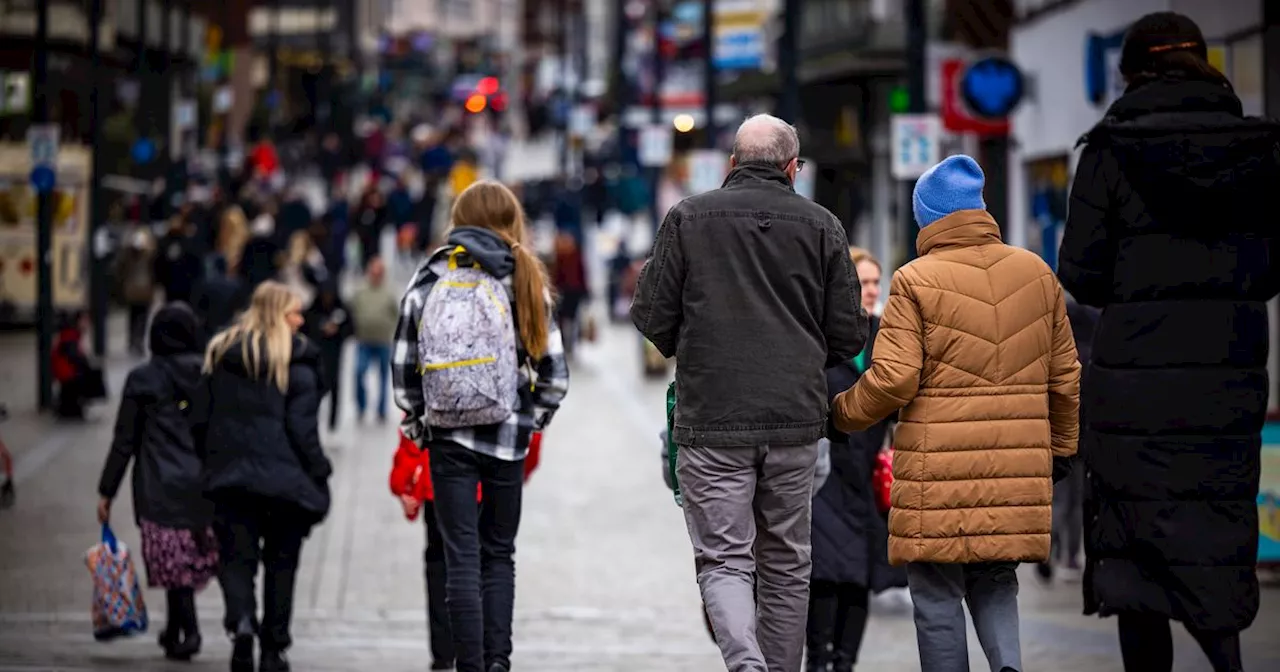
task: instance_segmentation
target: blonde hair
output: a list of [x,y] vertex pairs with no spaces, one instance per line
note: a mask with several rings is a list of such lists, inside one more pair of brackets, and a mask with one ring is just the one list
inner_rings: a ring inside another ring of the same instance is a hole
[[204,365],[205,374],[212,372],[232,346],[239,340],[242,355],[251,376],[257,378],[265,367],[268,380],[283,393],[287,392],[289,381],[289,366],[292,355],[293,332],[287,321],[287,313],[300,308],[300,300],[289,288],[277,282],[267,280],[254,291],[248,309],[240,315],[234,324],[214,337],[207,348]]
[[516,264],[513,279],[519,335],[527,353],[534,359],[540,358],[547,350],[549,319],[546,303],[549,287],[546,268],[540,259],[525,245],[526,235],[525,218],[520,202],[506,186],[491,180],[481,180],[464,189],[455,200],[451,214],[453,227],[472,227],[492,231],[510,245]]
[[306,263],[307,257],[313,246],[313,242],[308,232],[300,230],[295,232],[289,237],[287,250],[286,261],[291,264],[302,265]]
[[248,222],[241,208],[237,206],[230,206],[225,211],[221,219],[217,237],[216,249],[227,261],[229,267],[237,266],[242,256],[244,247],[250,237]]
[[860,263],[866,261],[874,264],[877,268],[882,270],[881,264],[877,258],[866,249],[856,246],[850,246],[848,251],[851,261],[855,267]]

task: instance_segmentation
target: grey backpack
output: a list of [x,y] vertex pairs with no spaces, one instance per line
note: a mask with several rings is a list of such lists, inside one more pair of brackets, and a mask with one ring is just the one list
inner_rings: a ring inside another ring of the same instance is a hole
[[458,257],[466,251],[460,246],[450,252],[447,271],[438,278],[425,300],[417,343],[426,411],[425,420],[428,426],[447,428],[471,427],[501,423],[511,416],[517,406],[518,369],[515,326],[510,299],[503,284],[474,264],[470,267],[458,267]]

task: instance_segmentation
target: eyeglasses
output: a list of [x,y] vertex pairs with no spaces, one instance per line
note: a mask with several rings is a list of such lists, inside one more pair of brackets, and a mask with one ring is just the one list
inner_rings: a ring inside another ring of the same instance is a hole
[[797,158],[796,161],[796,169],[798,173],[803,170],[806,164],[806,160]]

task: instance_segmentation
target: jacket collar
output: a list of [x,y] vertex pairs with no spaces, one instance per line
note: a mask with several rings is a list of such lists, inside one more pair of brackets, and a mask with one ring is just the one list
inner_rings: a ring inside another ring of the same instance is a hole
[[785,172],[776,166],[763,162],[749,162],[739,164],[732,169],[726,177],[721,188],[751,182],[757,182],[774,183],[785,188],[790,191],[794,191],[794,187],[790,179]]
[[999,227],[992,216],[985,210],[962,210],[953,213],[921,229],[917,237],[916,246],[919,255],[924,256],[936,249],[952,247],[968,247],[1002,243]]

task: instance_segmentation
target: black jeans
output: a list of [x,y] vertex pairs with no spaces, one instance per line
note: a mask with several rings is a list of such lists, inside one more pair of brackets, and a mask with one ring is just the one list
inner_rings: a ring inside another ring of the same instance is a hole
[[868,611],[868,591],[866,587],[853,583],[840,583],[815,581],[811,583],[807,630],[807,642],[809,669],[826,670],[829,663],[836,672],[853,670],[867,623]]
[[[226,608],[224,626],[228,632],[236,632],[240,623],[248,621],[258,634],[263,650],[282,651],[291,645],[290,629],[296,577],[302,543],[309,532],[312,517],[291,503],[252,495],[238,494],[215,502],[215,529],[219,542],[222,564],[219,576]],[[255,579],[260,563],[264,569],[263,616],[260,626],[256,616]]]
[[[430,444],[430,466],[435,494],[435,512],[444,544],[447,572],[446,593],[458,672],[484,672],[496,663],[510,667],[514,593],[514,564],[515,540],[520,519],[524,461],[506,461],[481,454],[448,441],[437,441]],[[483,503],[476,507],[477,484],[483,487]]]
[[[1118,617],[1119,635],[1125,672],[1170,672],[1173,667],[1173,645],[1170,621],[1164,615],[1143,613],[1123,612]],[[1215,672],[1243,672],[1240,640],[1238,633],[1208,633],[1188,627],[1188,632],[1193,636],[1208,658]]]
[[450,662],[455,660],[446,595],[447,577],[444,544],[435,515],[435,508],[432,500],[423,503],[422,514],[426,533],[426,543],[423,556],[426,587],[429,646],[433,662]]

